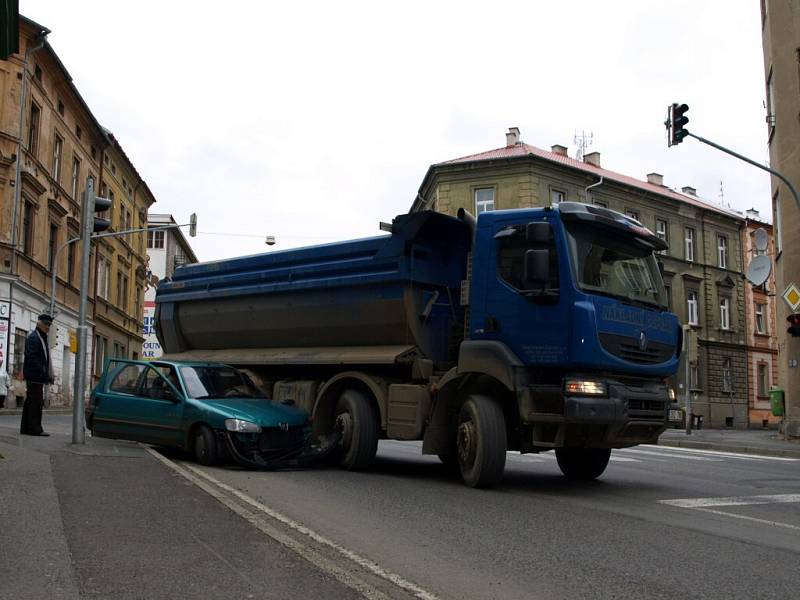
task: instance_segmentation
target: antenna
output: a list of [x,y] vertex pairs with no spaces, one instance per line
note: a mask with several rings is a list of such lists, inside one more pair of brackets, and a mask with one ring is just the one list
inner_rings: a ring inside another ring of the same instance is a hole
[[721,179],[720,184],[720,190],[718,195],[720,200],[720,205],[724,207],[724,191],[723,182]]
[[586,133],[583,129],[580,135],[576,131],[574,135],[574,142],[578,147],[577,154],[576,156],[577,160],[583,160],[585,150],[588,146],[592,145],[593,136],[593,132]]

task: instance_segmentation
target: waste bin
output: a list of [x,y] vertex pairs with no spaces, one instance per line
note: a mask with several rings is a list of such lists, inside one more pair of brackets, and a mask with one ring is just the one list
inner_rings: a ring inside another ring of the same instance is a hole
[[769,390],[770,397],[771,411],[774,416],[784,416],[784,390],[778,387],[774,387]]

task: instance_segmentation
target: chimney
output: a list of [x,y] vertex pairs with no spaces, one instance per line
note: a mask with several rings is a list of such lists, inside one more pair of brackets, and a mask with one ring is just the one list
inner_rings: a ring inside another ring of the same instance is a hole
[[583,161],[586,163],[594,166],[600,168],[600,152],[593,152],[585,155],[584,154]]
[[518,127],[510,127],[508,133],[506,133],[506,146],[510,147],[520,143],[520,131]]
[[698,195],[696,193],[696,189],[690,186],[685,186],[681,188],[681,189],[683,193],[689,195],[694,196]]
[[647,182],[651,184],[663,187],[663,175],[653,172],[647,174]]
[[755,208],[751,208],[746,211],[746,216],[751,219],[760,219],[759,211]]
[[568,156],[568,151],[567,147],[560,145],[552,145],[551,148],[552,153],[563,156]]

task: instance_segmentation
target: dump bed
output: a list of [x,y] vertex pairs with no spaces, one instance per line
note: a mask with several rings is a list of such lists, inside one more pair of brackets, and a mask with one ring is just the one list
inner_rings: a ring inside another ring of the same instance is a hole
[[246,364],[277,362],[354,362],[392,362],[400,352],[421,355],[439,363],[454,360],[454,339],[463,329],[459,289],[465,273],[470,237],[467,225],[454,218],[430,211],[398,216],[393,222],[391,235],[189,265],[177,269],[171,279],[160,282],[157,292],[156,327],[166,354],[208,358]]

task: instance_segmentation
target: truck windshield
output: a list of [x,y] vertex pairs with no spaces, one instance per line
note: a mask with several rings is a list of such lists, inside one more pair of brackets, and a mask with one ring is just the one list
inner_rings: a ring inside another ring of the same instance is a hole
[[231,367],[225,366],[181,366],[180,371],[189,396],[196,399],[243,398],[262,398],[263,396],[243,373]]
[[666,296],[661,276],[651,247],[643,243],[638,243],[633,235],[629,236],[613,235],[606,231],[587,224],[571,223],[566,228],[572,266],[578,286],[582,290],[613,297],[635,304],[646,304],[666,309]]

